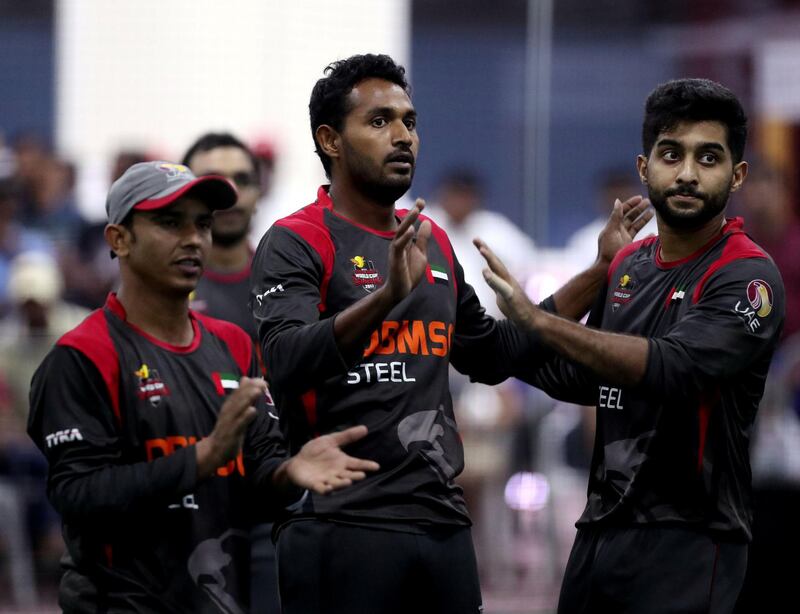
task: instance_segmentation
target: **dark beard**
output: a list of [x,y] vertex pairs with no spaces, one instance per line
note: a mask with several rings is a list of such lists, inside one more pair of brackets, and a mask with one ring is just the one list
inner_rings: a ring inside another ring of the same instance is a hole
[[[724,211],[730,195],[730,186],[716,194],[708,194],[700,192],[690,186],[684,186],[677,188],[671,188],[663,191],[656,191],[648,183],[648,195],[652,205],[661,219],[668,227],[679,230],[696,230]],[[703,206],[697,211],[688,212],[676,211],[670,208],[667,202],[668,197],[677,195],[688,196],[698,198],[703,202]]]
[[344,145],[348,150],[348,155],[351,161],[350,170],[353,176],[354,183],[362,193],[370,199],[382,205],[389,207],[394,206],[395,202],[407,192],[411,185],[416,165],[412,165],[408,175],[394,176],[390,178],[382,175],[383,165],[377,166],[368,158],[362,155],[354,149],[345,141]]
[[248,223],[246,226],[239,230],[224,233],[216,232],[212,229],[212,245],[225,248],[234,246],[247,238],[250,229]]
[[407,192],[410,187],[413,176],[413,169],[405,181],[366,181],[361,184],[361,191],[368,197],[381,205],[390,206],[394,206],[395,202],[403,196]]

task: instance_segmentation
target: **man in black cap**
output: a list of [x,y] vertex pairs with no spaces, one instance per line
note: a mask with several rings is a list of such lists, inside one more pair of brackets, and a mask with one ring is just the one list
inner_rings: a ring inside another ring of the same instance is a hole
[[188,307],[189,295],[199,281],[210,245],[213,211],[236,203],[236,190],[222,176],[195,177],[186,166],[157,161],[134,165],[111,186],[106,205],[108,220],[104,236],[120,263],[121,283],[118,294],[110,294],[105,305],[60,339],[33,377],[28,433],[49,460],[48,495],[62,516],[68,551],[59,602],[65,612],[243,612],[248,608],[249,546],[247,528],[254,519],[302,500],[304,488],[323,494],[360,479],[377,464],[348,457],[339,447],[365,436],[367,428],[357,427],[314,440],[291,458],[287,457],[247,333],[234,325],[193,313]]

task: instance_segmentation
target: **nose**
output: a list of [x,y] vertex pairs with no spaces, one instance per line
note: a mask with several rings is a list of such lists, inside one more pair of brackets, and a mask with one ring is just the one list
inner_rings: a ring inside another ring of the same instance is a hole
[[184,226],[184,230],[182,238],[182,244],[186,247],[200,247],[206,239],[207,232],[200,224],[194,223],[189,223]]
[[681,164],[676,180],[680,184],[698,184],[697,166],[695,161],[688,155]]
[[410,132],[404,121],[400,120],[396,120],[393,124],[392,137],[392,144],[397,145],[404,144],[411,147],[412,141],[412,137]]

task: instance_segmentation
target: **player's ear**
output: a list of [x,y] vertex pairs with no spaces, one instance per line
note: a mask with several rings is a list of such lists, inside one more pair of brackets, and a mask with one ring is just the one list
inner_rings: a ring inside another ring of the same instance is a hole
[[107,243],[113,254],[121,258],[127,256],[130,244],[134,238],[132,231],[121,224],[108,224],[104,230],[104,236]]
[[731,192],[736,191],[741,187],[745,180],[749,169],[749,164],[745,161],[741,161],[733,167],[733,175],[731,185]]
[[318,126],[315,132],[315,137],[320,150],[330,158],[336,158],[340,157],[341,139],[339,132],[329,125],[323,124]]
[[647,185],[647,169],[648,161],[646,156],[640,154],[637,157],[636,165],[642,184]]

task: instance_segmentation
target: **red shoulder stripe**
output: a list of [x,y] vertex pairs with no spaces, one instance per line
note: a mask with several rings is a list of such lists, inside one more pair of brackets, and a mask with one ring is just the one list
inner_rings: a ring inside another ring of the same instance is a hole
[[711,276],[719,270],[734,261],[741,259],[754,258],[767,258],[766,253],[747,236],[743,231],[736,229],[730,235],[725,245],[719,258],[711,264],[699,281],[693,292],[692,303],[696,303],[701,297],[706,283]]
[[232,323],[192,312],[194,317],[213,335],[221,339],[228,347],[243,375],[248,375],[250,371],[250,365],[252,360],[253,346],[252,340],[248,334],[238,326]]
[[118,425],[122,424],[119,394],[119,358],[109,331],[107,316],[104,309],[98,309],[93,312],[78,326],[64,335],[57,341],[57,345],[74,348],[86,356],[95,366],[101,375],[106,385],[111,403]]
[[319,201],[301,209],[292,215],[277,221],[274,225],[288,228],[300,237],[317,252],[323,262],[323,278],[320,288],[320,302],[318,306],[319,312],[324,312],[326,308],[326,296],[333,269],[335,250],[329,231],[324,222],[324,214],[325,208]]
[[635,241],[624,247],[617,253],[608,269],[607,278],[609,285],[614,277],[617,269],[623,260],[636,251],[641,248],[650,245],[656,241],[658,237],[654,236],[652,237],[648,237],[638,241]]

